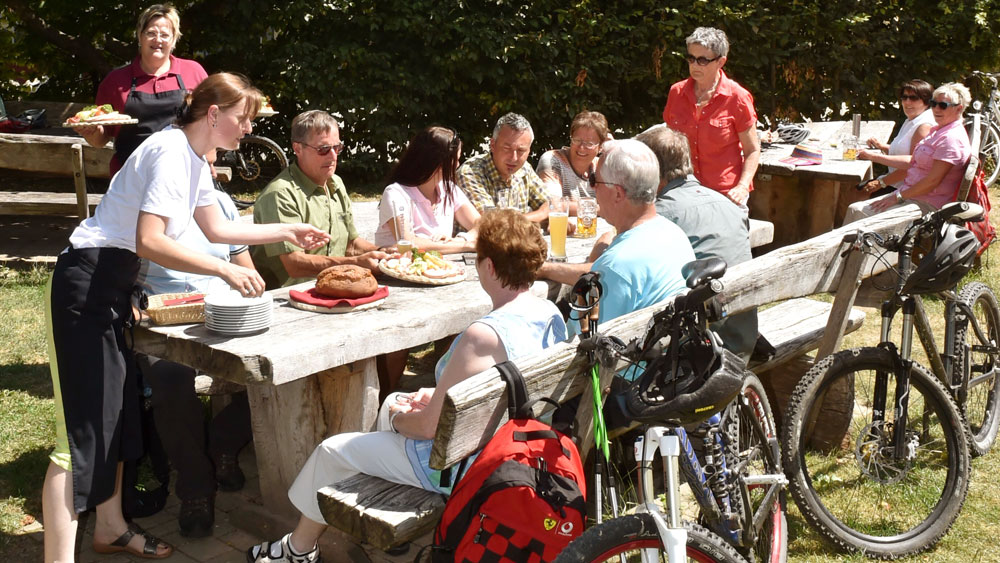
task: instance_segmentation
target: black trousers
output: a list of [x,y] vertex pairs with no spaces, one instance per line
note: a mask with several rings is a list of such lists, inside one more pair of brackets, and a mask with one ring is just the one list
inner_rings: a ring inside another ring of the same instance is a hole
[[180,364],[145,355],[138,355],[137,362],[145,383],[153,391],[150,398],[155,426],[172,467],[178,472],[174,491],[181,500],[189,500],[212,495],[216,489],[214,461],[221,454],[236,455],[252,438],[249,406],[245,392],[234,394],[231,403],[210,421],[206,432],[204,406],[194,391],[195,370]]

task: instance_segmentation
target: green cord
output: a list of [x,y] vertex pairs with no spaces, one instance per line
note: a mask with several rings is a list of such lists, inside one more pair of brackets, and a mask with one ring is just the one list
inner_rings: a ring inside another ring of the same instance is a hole
[[609,441],[603,415],[603,407],[601,397],[598,365],[592,365],[591,376],[592,387],[593,391],[594,411],[593,417],[594,421],[594,431],[596,446],[603,454],[605,461],[610,459]]

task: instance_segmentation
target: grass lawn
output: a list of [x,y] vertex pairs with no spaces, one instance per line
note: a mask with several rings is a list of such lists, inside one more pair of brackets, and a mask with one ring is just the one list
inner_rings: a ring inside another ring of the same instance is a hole
[[[41,490],[48,454],[54,443],[54,412],[51,383],[47,363],[43,302],[48,270],[15,271],[0,266],[0,386],[0,561],[40,560],[40,546],[20,538],[25,527],[41,517]],[[933,551],[911,558],[906,561],[998,561],[996,540],[992,535],[996,522],[1000,521],[1000,488],[994,484],[994,476],[1000,474],[1000,454],[995,448],[991,453],[974,461],[970,489],[962,512],[951,531]],[[790,561],[819,562],[860,561],[865,559],[832,552],[830,546],[811,530],[789,500]],[[844,347],[874,344],[878,339],[878,312],[870,308],[864,327],[846,338]],[[1000,252],[995,248],[981,270],[967,280],[976,279],[1000,290]],[[933,320],[942,310],[941,303],[931,302],[928,308]],[[1000,213],[994,210],[994,223]]]

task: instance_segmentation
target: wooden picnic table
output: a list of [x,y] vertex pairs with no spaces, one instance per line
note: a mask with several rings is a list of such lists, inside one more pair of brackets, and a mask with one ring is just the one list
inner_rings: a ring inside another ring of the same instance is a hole
[[[773,248],[803,241],[841,226],[848,206],[869,196],[855,189],[857,184],[873,177],[871,161],[843,161],[840,140],[851,133],[851,121],[804,123],[810,131],[809,142],[823,150],[823,164],[797,167],[779,161],[791,154],[795,145],[775,143],[762,150],[760,166],[754,180],[754,188],[749,201],[750,217],[768,221],[774,224]],[[875,137],[887,143],[894,126],[893,121],[861,121],[860,142]]]

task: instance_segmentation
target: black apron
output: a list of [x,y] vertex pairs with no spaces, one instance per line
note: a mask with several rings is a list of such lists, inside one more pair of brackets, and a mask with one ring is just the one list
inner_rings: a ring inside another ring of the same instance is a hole
[[154,93],[145,93],[136,91],[136,77],[133,75],[130,92],[127,98],[123,113],[137,119],[138,124],[122,126],[115,140],[115,156],[119,165],[123,165],[127,159],[150,135],[163,129],[175,120],[177,110],[182,106],[186,93],[185,85],[180,75],[175,74],[179,89]]

